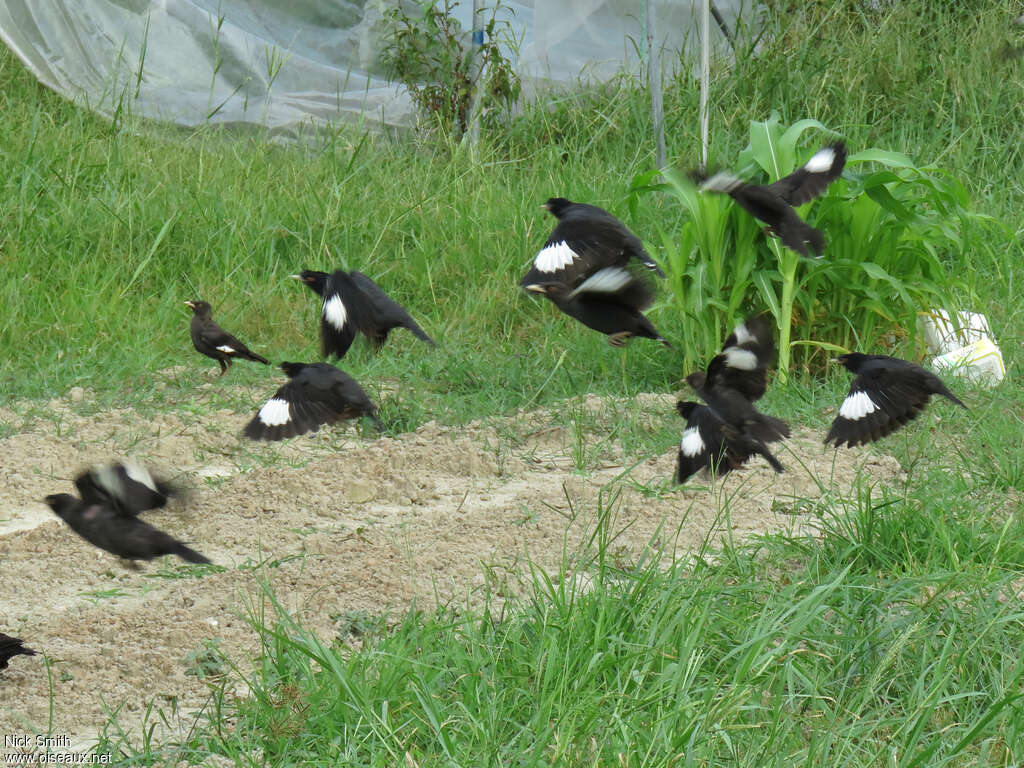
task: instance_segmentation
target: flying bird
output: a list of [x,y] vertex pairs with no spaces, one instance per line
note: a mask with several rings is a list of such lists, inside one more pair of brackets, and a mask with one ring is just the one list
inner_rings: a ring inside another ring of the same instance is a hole
[[574,288],[559,282],[545,282],[529,285],[526,289],[543,294],[564,313],[576,319],[588,327],[607,335],[609,344],[614,347],[621,347],[635,336],[656,339],[667,347],[672,347],[658,332],[642,311],[650,306],[653,300],[653,289],[647,280],[621,267],[609,267],[594,273]]
[[833,359],[855,375],[849,391],[825,439],[825,443],[834,443],[837,448],[845,444],[850,447],[875,441],[892,433],[913,419],[924,410],[932,395],[940,395],[963,408],[968,407],[956,397],[935,374],[913,363],[884,355],[868,355],[850,352]]
[[0,670],[6,669],[11,658],[18,655],[34,656],[38,653],[30,648],[24,646],[22,640],[0,632]]
[[690,173],[702,191],[729,194],[744,210],[767,224],[766,231],[779,237],[785,246],[804,256],[809,256],[808,245],[817,258],[824,254],[825,240],[823,233],[804,222],[793,208],[810,201],[824,193],[828,186],[841,175],[846,159],[846,146],[841,140],[823,148],[813,155],[808,162],[792,173],[771,184],[763,185],[749,184],[728,173],[717,173],[709,178],[700,170]]
[[232,335],[223,330],[211,317],[211,306],[207,301],[193,300],[184,302],[194,311],[190,326],[191,339],[196,350],[202,354],[215,360],[220,364],[221,370],[220,377],[225,374],[235,358],[250,360],[269,365],[271,361],[250,351],[247,346]]
[[82,498],[63,493],[45,496],[45,501],[76,533],[91,544],[126,560],[150,560],[165,555],[176,555],[189,562],[207,564],[210,560],[164,532],[139,519],[129,505],[139,503],[135,495],[122,489],[111,490],[92,475],[91,469],[74,480]]
[[160,478],[154,478],[145,466],[138,462],[129,460],[122,463],[95,466],[80,474],[75,480],[75,484],[82,498],[91,498],[102,497],[123,514],[133,516],[145,511],[165,507],[170,497],[177,495],[181,492],[176,486]]
[[727,339],[722,352],[713,359],[705,372],[693,372],[686,379],[706,404],[679,401],[676,410],[688,421],[682,435],[677,459],[676,482],[681,483],[704,467],[719,476],[739,467],[754,455],[760,455],[778,472],[784,471],[781,463],[768,449],[767,444],[788,437],[791,431],[785,422],[759,412],[753,405],[766,391],[767,370],[775,353],[771,325],[766,315],[756,315],[739,324]]
[[403,327],[409,330],[418,338],[434,347],[437,343],[421,329],[405,308],[388,296],[371,278],[360,272],[338,270],[330,274],[311,270],[305,270],[291,278],[304,282],[323,299],[321,307],[321,350],[324,357],[335,356],[340,359],[346,354],[357,333],[363,333],[372,343],[378,351],[394,328]]
[[372,419],[379,430],[383,428],[377,416],[377,409],[359,384],[349,375],[332,365],[325,363],[299,363],[283,362],[280,367],[290,379],[260,409],[244,430],[244,435],[255,440],[280,440],[318,430],[321,425],[366,416]]
[[659,276],[664,277],[664,273],[646,251],[641,241],[617,218],[597,206],[573,202],[564,198],[550,198],[543,206],[559,220],[546,243],[534,259],[533,265],[521,281],[520,286],[534,293],[545,293],[552,284],[561,284],[573,289],[593,274],[605,268],[626,266],[634,259]]

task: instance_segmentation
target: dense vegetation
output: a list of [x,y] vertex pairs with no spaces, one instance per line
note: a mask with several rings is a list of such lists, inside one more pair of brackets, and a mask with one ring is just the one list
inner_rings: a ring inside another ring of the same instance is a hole
[[[237,702],[218,688],[186,743],[158,745],[111,725],[100,751],[120,750],[133,765],[224,755],[236,763],[382,765],[894,765],[1019,765],[1024,758],[1023,533],[1018,490],[1024,480],[1020,278],[1024,254],[1024,64],[998,54],[1013,38],[1013,2],[778,2],[769,3],[769,33],[757,55],[718,69],[713,79],[713,157],[728,166],[749,141],[750,124],[777,112],[786,126],[809,116],[844,135],[850,145],[903,153],[918,166],[941,168],[966,188],[972,208],[995,222],[954,263],[960,299],[987,313],[1007,359],[1009,380],[1000,388],[966,395],[971,411],[887,443],[908,472],[904,488],[881,491],[865,479],[852,495],[802,510],[819,521],[819,539],[767,538],[679,561],[620,562],[609,557],[615,515],[601,509],[590,548],[576,555],[593,582],[532,572],[530,598],[480,612],[449,609],[400,617],[396,630],[371,632],[360,652],[329,647],[278,612],[253,617],[265,647],[254,672],[239,664],[255,695]],[[384,405],[398,427],[433,418],[456,422],[579,394],[674,390],[683,362],[655,345],[635,341],[622,358],[600,338],[518,292],[517,279],[552,227],[539,204],[554,193],[603,205],[620,215],[661,255],[660,231],[677,243],[687,217],[672,195],[647,195],[631,215],[627,203],[632,182],[654,166],[647,96],[628,79],[528,108],[472,155],[442,141],[392,140],[340,130],[318,146],[282,147],[205,130],[185,134],[127,120],[113,127],[37,86],[8,52],[0,55],[3,268],[0,376],[5,398],[53,396],[76,384],[93,389],[97,401],[154,397],[146,378],[154,368],[198,364],[187,340],[185,299],[201,296],[215,305],[218,319],[274,360],[315,358],[312,299],[287,276],[300,269],[347,265],[377,276],[443,344],[435,353],[347,357],[345,367],[372,390],[383,378],[419,382]],[[777,414],[799,422],[839,398],[846,376],[819,376],[811,364],[769,395]],[[684,74],[666,92],[670,161],[683,169],[698,159],[697,91]],[[651,317],[669,339],[687,338],[686,318],[663,296]],[[862,341],[914,355],[896,328]],[[249,382],[266,373],[238,365],[232,375]]]

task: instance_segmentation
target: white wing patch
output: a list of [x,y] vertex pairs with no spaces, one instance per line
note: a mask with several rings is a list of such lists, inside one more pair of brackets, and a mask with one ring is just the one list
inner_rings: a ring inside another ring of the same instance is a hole
[[731,173],[719,172],[704,181],[700,186],[701,191],[725,192],[726,193],[730,192],[742,183],[740,179]]
[[632,279],[630,273],[623,269],[613,267],[600,270],[588,278],[569,294],[569,300],[580,293],[615,293],[627,285]]
[[741,370],[755,370],[757,367],[757,357],[754,352],[736,347],[728,347],[723,353],[726,359],[727,366]]
[[233,354],[237,351],[234,348],[228,345],[221,345],[217,347],[217,350],[229,355]]
[[865,391],[859,391],[849,394],[842,404],[839,411],[839,416],[851,420],[858,420],[878,410],[878,407]]
[[124,493],[123,483],[115,465],[107,465],[93,470],[93,475],[97,483],[109,493],[119,498],[123,497]]
[[686,428],[683,433],[680,445],[680,449],[684,456],[690,457],[694,457],[704,453],[706,449],[704,442],[699,433],[699,428],[694,426]]
[[123,466],[128,477],[133,480],[148,487],[154,492],[158,492],[155,483],[147,469],[139,463],[134,461],[125,461]]
[[804,166],[805,170],[811,173],[823,173],[828,171],[832,168],[835,157],[835,150],[829,146],[820,150],[814,155],[810,159]]
[[738,345],[754,341],[756,341],[756,337],[749,331],[744,323],[740,322],[736,326],[734,330]]
[[334,295],[324,302],[323,307],[323,317],[335,328],[339,331],[343,329],[347,319],[347,312],[340,296]]
[[258,416],[259,420],[266,426],[276,426],[285,424],[290,421],[290,411],[288,401],[276,397],[268,400],[259,411]]
[[538,253],[535,259],[534,265],[538,271],[548,273],[555,272],[571,264],[579,256],[564,240],[556,244],[547,246]]

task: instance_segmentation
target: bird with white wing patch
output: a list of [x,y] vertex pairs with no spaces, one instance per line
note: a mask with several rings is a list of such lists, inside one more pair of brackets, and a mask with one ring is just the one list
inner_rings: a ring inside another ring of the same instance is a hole
[[699,170],[691,172],[691,176],[699,185],[701,191],[728,194],[747,212],[767,224],[766,233],[780,237],[785,246],[805,256],[811,255],[807,245],[817,258],[824,253],[825,240],[822,232],[803,221],[793,208],[821,195],[841,174],[846,162],[846,146],[840,141],[818,150],[801,168],[771,184],[759,185],[746,183],[732,174],[717,173],[709,177]]
[[963,408],[968,407],[956,397],[935,374],[913,363],[888,356],[848,353],[833,360],[855,374],[848,394],[844,399],[825,439],[825,443],[834,443],[837,448],[843,445],[850,447],[875,441],[892,433],[918,416],[927,405],[932,395],[940,395]]

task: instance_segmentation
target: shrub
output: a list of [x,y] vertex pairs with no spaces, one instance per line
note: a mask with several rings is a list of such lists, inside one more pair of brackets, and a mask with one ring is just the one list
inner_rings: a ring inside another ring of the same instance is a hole
[[437,124],[445,131],[460,135],[468,128],[472,96],[482,78],[481,94],[483,101],[481,119],[485,125],[493,123],[498,114],[512,106],[520,95],[521,85],[504,50],[517,48],[511,26],[497,19],[500,1],[489,9],[490,15],[484,26],[484,38],[475,55],[473,46],[466,44],[468,36],[452,13],[459,0],[444,0],[443,5],[435,6],[432,0],[416,0],[414,13],[410,15],[401,2],[386,13],[392,28],[384,43],[382,59],[388,77],[405,85],[421,117]]

